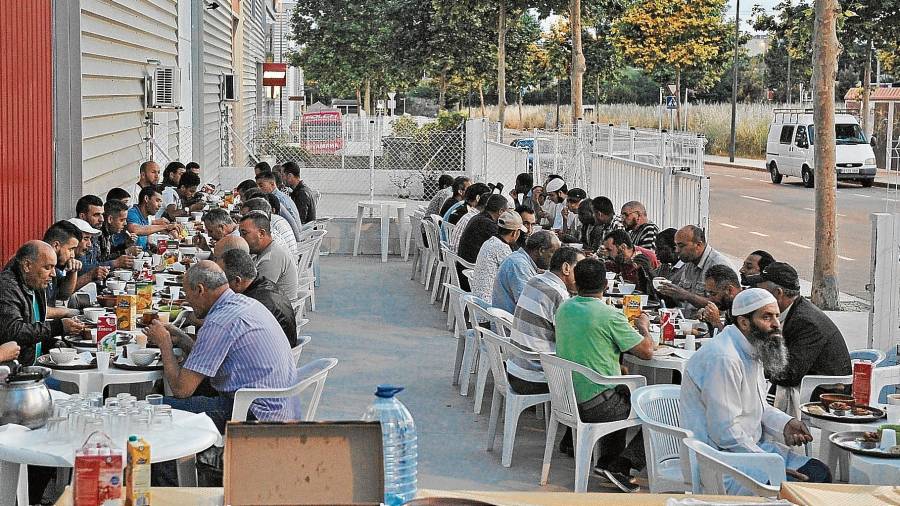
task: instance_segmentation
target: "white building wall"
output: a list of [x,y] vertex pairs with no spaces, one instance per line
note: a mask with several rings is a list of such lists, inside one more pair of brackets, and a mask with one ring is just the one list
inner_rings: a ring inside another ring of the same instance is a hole
[[[119,1],[81,0],[82,137],[83,141],[83,191],[103,196],[112,187],[128,187],[137,180],[139,164],[146,159],[143,93],[143,80],[148,68],[147,59],[157,60],[163,65],[177,65],[177,0],[123,0]],[[175,113],[157,114],[156,120],[163,123],[165,156],[175,159],[178,153],[178,120]]]
[[[241,65],[241,83],[240,104],[242,119],[240,126],[235,131],[245,143],[253,134],[261,96],[262,71],[261,67],[266,58],[265,15],[265,0],[242,0],[241,5],[243,55]],[[246,165],[247,159],[236,160],[236,165]]]

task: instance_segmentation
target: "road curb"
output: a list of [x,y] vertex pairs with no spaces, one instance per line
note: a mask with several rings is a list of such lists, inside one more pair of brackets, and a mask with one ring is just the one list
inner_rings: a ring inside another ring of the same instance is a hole
[[[764,167],[759,167],[736,163],[711,160],[706,159],[705,163],[722,166],[735,169],[749,170],[751,171],[769,173]],[[876,179],[873,184],[873,187],[876,187],[896,190],[900,189],[900,184],[880,181]]]

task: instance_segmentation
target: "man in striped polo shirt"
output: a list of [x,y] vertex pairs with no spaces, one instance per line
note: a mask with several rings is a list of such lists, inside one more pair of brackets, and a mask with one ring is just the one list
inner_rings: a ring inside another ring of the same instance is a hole
[[[297,383],[296,370],[287,338],[274,316],[260,302],[231,291],[225,274],[219,266],[208,260],[199,263],[186,272],[184,287],[185,296],[199,318],[205,319],[195,341],[156,320],[146,331],[151,341],[159,346],[166,380],[175,396],[164,401],[174,408],[197,413],[206,413],[223,433],[225,422],[231,418],[234,392],[242,388],[276,389],[289,387]],[[251,404],[247,418],[268,421],[300,420],[302,416],[299,397],[258,399]],[[210,377],[211,386],[221,395],[217,397],[204,397],[192,395],[205,377]],[[179,364],[173,353],[173,345],[181,347],[187,355],[184,364]]]

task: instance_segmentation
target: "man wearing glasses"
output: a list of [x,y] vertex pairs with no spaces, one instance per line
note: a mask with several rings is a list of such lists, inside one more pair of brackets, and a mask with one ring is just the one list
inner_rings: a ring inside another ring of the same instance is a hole
[[623,225],[631,238],[634,245],[638,246],[651,250],[655,250],[655,239],[659,231],[658,226],[648,220],[646,209],[642,203],[635,201],[625,203],[621,210],[621,217]]

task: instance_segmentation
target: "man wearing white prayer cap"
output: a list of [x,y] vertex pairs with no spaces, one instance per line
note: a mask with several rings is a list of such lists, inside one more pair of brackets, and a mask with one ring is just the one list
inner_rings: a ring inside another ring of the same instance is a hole
[[[788,479],[824,483],[832,482],[831,472],[823,462],[805,456],[789,448],[813,441],[805,423],[767,404],[765,387],[764,368],[774,372],[784,369],[787,363],[787,352],[781,330],[778,304],[774,297],[764,289],[752,288],[739,293],[733,301],[732,313],[735,321],[691,357],[684,370],[680,398],[681,426],[693,432],[695,438],[721,451],[737,453],[770,453],[779,455],[784,461]],[[741,465],[739,459],[737,467],[761,483],[770,482],[769,475],[760,469]],[[728,477],[725,482],[729,494],[750,492]],[[764,429],[771,434],[783,434],[783,441],[763,441]]]
[[552,217],[551,223],[551,230],[561,230],[563,223],[562,210],[565,206],[568,192],[568,188],[563,178],[557,175],[550,175],[545,185],[545,190],[547,197],[545,205],[553,207],[552,212],[547,215]]

